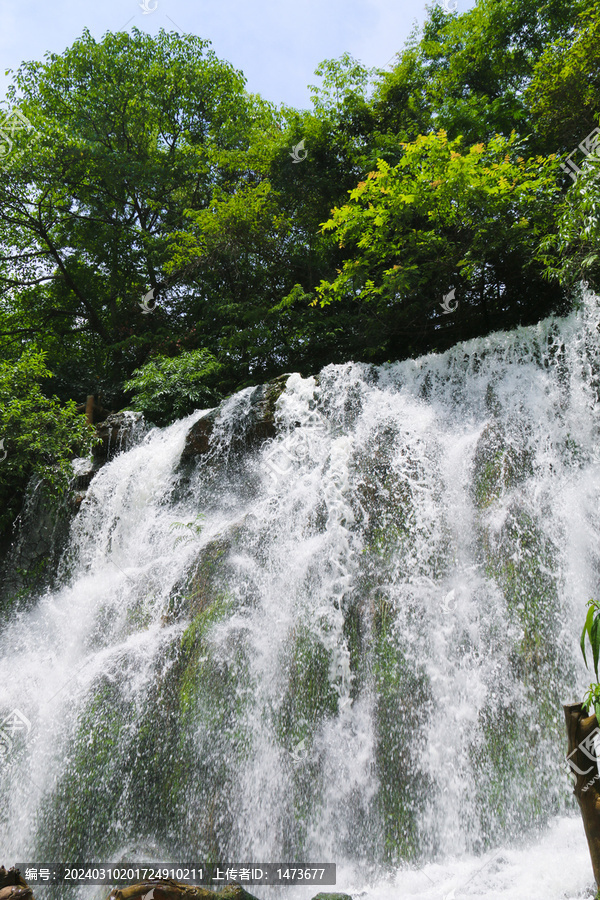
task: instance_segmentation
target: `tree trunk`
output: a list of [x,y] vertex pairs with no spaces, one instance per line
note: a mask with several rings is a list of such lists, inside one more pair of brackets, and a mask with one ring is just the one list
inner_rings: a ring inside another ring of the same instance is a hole
[[576,777],[574,792],[580,807],[593,868],[594,878],[600,890],[600,778],[594,744],[594,738],[600,735],[596,715],[588,716],[581,703],[564,706],[568,743],[567,759],[571,771]]
[[95,404],[94,395],[87,395],[86,407],[85,412],[87,420],[89,424],[94,424],[94,408]]

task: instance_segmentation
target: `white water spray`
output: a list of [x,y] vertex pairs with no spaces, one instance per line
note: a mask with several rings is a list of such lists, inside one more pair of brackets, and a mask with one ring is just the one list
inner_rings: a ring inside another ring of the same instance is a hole
[[[243,452],[232,440],[251,413],[251,388],[225,403],[213,431],[211,450],[190,467],[179,464],[187,432],[201,412],[164,430],[155,429],[97,473],[72,527],[54,588],[17,606],[3,624],[0,660],[0,714],[17,709],[31,724],[30,732],[16,731],[0,761],[0,844],[6,861],[90,858],[177,861],[193,855],[239,862],[289,860],[338,863],[338,890],[366,891],[367,898],[459,896],[533,898],[577,897],[593,879],[564,764],[563,703],[582,696],[588,679],[576,644],[587,599],[599,595],[600,421],[600,307],[590,295],[581,311],[568,318],[464,343],[445,353],[374,369],[363,365],[328,366],[316,379],[291,376],[277,406],[278,438]],[[318,891],[296,889],[302,900]]]

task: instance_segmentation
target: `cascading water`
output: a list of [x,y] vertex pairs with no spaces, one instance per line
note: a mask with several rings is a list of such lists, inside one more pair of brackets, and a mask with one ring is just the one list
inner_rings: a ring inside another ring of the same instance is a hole
[[[147,433],[134,448],[117,456],[96,474],[77,515],[53,587],[36,597],[7,598],[0,645],[0,714],[18,709],[29,725],[18,730],[0,760],[0,847],[4,861],[279,861],[336,862],[339,889],[375,897],[441,898],[452,891],[475,897],[551,898],[584,896],[593,881],[585,841],[565,770],[562,703],[582,697],[588,680],[577,645],[587,598],[600,595],[600,454],[600,300],[588,294],[582,309],[568,318],[461,344],[446,353],[377,368],[360,365],[329,366],[314,379],[291,375],[276,407],[277,437],[244,449],[242,436],[253,416],[251,388],[234,396],[218,411],[207,452],[182,462],[187,433],[204,413]],[[106,889],[79,888],[45,896],[104,897]],[[293,888],[302,900],[317,890]]]

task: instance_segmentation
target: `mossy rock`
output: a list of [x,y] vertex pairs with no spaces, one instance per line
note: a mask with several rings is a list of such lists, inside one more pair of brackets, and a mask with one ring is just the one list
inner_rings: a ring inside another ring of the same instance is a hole
[[279,745],[289,752],[290,760],[297,760],[293,772],[293,799],[294,820],[289,822],[287,839],[293,841],[288,851],[291,855],[304,845],[309,824],[317,813],[322,799],[322,776],[318,759],[312,750],[313,738],[325,720],[336,715],[339,697],[330,680],[332,652],[324,646],[318,636],[305,627],[296,631],[286,647],[283,668],[287,675],[287,684],[284,689],[281,703],[274,711],[273,723]]
[[198,691],[201,685],[202,696],[210,695],[212,703],[216,706],[228,696],[229,678],[225,671],[228,667],[220,663],[208,641],[209,632],[215,624],[225,619],[232,609],[232,604],[225,595],[212,598],[211,604],[197,613],[181,638],[178,682],[180,686],[181,708],[182,716],[193,714],[196,701],[200,699]]
[[[563,634],[565,612],[562,606],[560,585],[555,574],[558,570],[558,552],[541,524],[521,499],[515,497],[504,506],[502,526],[492,527],[484,508],[479,512],[478,543],[485,572],[504,595],[507,621],[518,630],[509,629],[502,655],[509,663],[500,684],[508,679],[508,693],[519,686],[524,699],[517,706],[506,707],[502,690],[496,690],[496,700],[489,699],[479,716],[479,734],[471,749],[483,846],[489,847],[497,840],[536,825],[563,811],[565,798],[556,794],[550,761],[555,747],[563,739],[564,723],[558,713],[567,683],[575,687],[576,677],[571,654]],[[548,765],[540,763],[546,757]]]
[[344,613],[343,636],[350,655],[349,663],[352,681],[351,692],[351,698],[355,700],[364,685],[368,674],[368,663],[366,657],[366,649],[368,638],[368,628],[366,620],[366,609],[362,595],[357,592],[357,596],[350,599]]
[[191,568],[183,580],[174,587],[165,619],[165,624],[171,624],[181,617],[194,617],[210,607],[216,597],[222,596],[226,580],[225,564],[235,536],[231,533],[221,535],[201,548]]
[[517,833],[524,833],[547,823],[552,816],[565,814],[571,807],[567,797],[557,795],[552,766],[555,758],[555,748],[562,737],[563,726],[553,735],[547,726],[540,727],[537,715],[516,706],[497,705],[493,708],[483,708],[479,715],[480,734],[468,749],[473,774],[474,806],[477,811],[482,850],[487,849]]
[[103,678],[80,718],[78,729],[64,752],[66,759],[61,778],[51,795],[44,798],[38,820],[38,836],[36,844],[42,857],[53,858],[62,852],[68,855],[80,852],[89,856],[96,852],[109,858],[118,839],[119,808],[123,789],[121,766],[123,761],[119,750],[125,743],[123,736],[127,722],[133,716],[133,707],[124,702],[116,685]]
[[[281,721],[283,734],[293,733],[293,721],[300,720],[306,722],[307,728],[312,728],[318,720],[327,715],[334,715],[337,710],[337,694],[330,682],[330,669],[332,658],[332,651],[326,648],[318,636],[305,627],[298,627],[292,640],[285,664],[288,678],[288,685],[281,708]],[[294,740],[300,736],[294,734]]]
[[216,900],[257,900],[257,898],[244,889],[241,885],[236,883],[226,885],[214,894]]
[[[250,407],[244,420],[236,423],[231,435],[231,449],[240,451],[265,440],[276,436],[275,414],[277,401],[285,389],[290,373],[282,375],[263,385],[257,386],[250,395]],[[224,401],[217,408],[204,415],[192,425],[187,435],[180,462],[184,463],[207,454],[212,450],[212,436],[223,409],[228,401]]]
[[[516,654],[512,659],[519,680],[538,686],[541,672],[548,666],[567,680],[571,678],[565,655],[560,648],[561,606],[559,586],[553,573],[557,571],[557,551],[529,510],[516,500],[508,508],[504,522],[499,532],[493,532],[484,523],[480,523],[478,540],[484,563],[486,574],[495,581],[505,597],[509,615],[522,627],[523,635]],[[560,697],[556,695],[556,702],[560,707]]]
[[531,453],[525,449],[516,447],[509,441],[499,423],[493,422],[485,427],[478,441],[474,457],[472,491],[474,501],[477,508],[484,509],[496,501],[508,491],[533,473]]
[[277,401],[285,389],[291,373],[285,373],[268,382],[265,388],[262,414],[262,418],[266,421],[274,421]]
[[69,531],[74,512],[71,503],[72,493],[61,494],[52,484],[35,475],[30,478],[23,501],[16,538],[6,550],[0,577],[0,613],[12,615],[16,612],[30,608],[43,589],[53,584],[63,551],[68,544]]
[[[123,835],[143,835],[151,821],[153,834],[164,841],[175,841],[187,854],[200,847],[204,855],[220,856],[225,849],[217,843],[224,824],[211,806],[209,791],[218,792],[233,781],[232,771],[245,751],[245,735],[240,733],[241,709],[236,687],[246,676],[243,648],[222,652],[209,641],[213,627],[229,615],[232,605],[225,595],[216,595],[209,606],[197,613],[177,643],[170,643],[158,672],[145,688],[141,709],[136,695],[129,697],[118,682],[102,677],[77,724],[77,731],[64,749],[69,765],[52,795],[46,798],[40,817],[37,842],[43,856],[55,857],[59,852],[112,855],[123,842]],[[194,828],[187,822],[184,814],[194,804]],[[204,736],[198,742],[200,759],[195,749],[194,736],[199,728]],[[191,784],[190,772],[197,773]]]
[[427,477],[431,483],[433,499],[441,502],[443,486],[434,464],[426,469],[419,459],[408,456],[402,466],[398,467],[397,458],[398,429],[392,424],[384,424],[370,437],[368,451],[357,454],[355,463],[357,471],[357,498],[369,514],[369,522],[365,532],[366,545],[364,551],[366,565],[362,566],[363,574],[367,568],[373,588],[395,579],[399,564],[403,570],[415,574],[420,570],[429,577],[442,578],[446,575],[450,553],[450,532],[441,519],[433,522],[425,555],[421,518],[419,514],[419,498],[413,495],[413,484]]
[[[240,635],[233,634],[224,641],[215,642],[212,637],[214,628],[229,617],[235,608],[233,601],[225,593],[215,596],[210,605],[196,614],[181,638],[177,660],[171,672],[172,689],[177,695],[178,720],[180,724],[177,744],[162,779],[169,787],[168,808],[180,809],[182,821],[186,821],[185,829],[179,828],[179,847],[182,853],[200,852],[208,861],[226,857],[232,850],[226,843],[234,827],[230,805],[227,800],[235,791],[236,774],[250,750],[250,733],[243,727],[246,720],[244,709],[251,693],[245,643]],[[190,784],[190,772],[195,776]],[[239,690],[242,685],[248,690]]]
[[321,892],[311,899],[313,900],[353,900],[352,896],[344,893],[334,892]]
[[[416,529],[419,522],[418,498],[413,495],[411,481],[431,476],[434,467],[423,472],[419,460],[406,460],[406,467],[398,469],[395,462],[398,435],[394,425],[383,425],[369,442],[369,453],[358,457],[356,463],[360,473],[359,499],[370,515],[357,583],[362,597],[361,612],[357,622],[348,621],[349,647],[359,641],[375,697],[375,771],[379,784],[376,800],[382,830],[380,839],[385,861],[392,864],[400,860],[417,859],[422,851],[419,827],[430,786],[427,776],[420,771],[416,750],[421,739],[422,713],[431,704],[431,694],[426,673],[416,665],[409,652],[399,644],[396,606],[388,594],[388,584],[402,582],[403,573],[416,573],[422,565],[428,574],[440,579],[446,574],[448,537],[440,521],[431,526],[439,532],[427,542],[427,554],[422,554],[423,534]],[[423,615],[420,606],[403,606],[403,616],[416,619]],[[432,482],[434,495],[438,486]]]
[[394,863],[402,859],[416,859],[421,851],[418,824],[429,788],[428,779],[419,769],[415,751],[418,746],[422,717],[420,712],[431,700],[427,677],[404,654],[394,633],[394,611],[391,604],[382,599],[373,621],[373,668],[376,697],[375,716],[375,755],[376,769],[379,780],[378,803],[383,824],[385,860]]
[[292,795],[286,821],[283,855],[289,857],[301,855],[309,834],[319,819],[324,793],[322,762],[315,740],[327,720],[337,715],[339,696],[332,682],[333,651],[324,645],[319,635],[307,626],[297,626],[285,644],[281,668],[284,673],[281,702],[274,705],[272,722],[277,743],[287,752],[291,777],[290,788]]

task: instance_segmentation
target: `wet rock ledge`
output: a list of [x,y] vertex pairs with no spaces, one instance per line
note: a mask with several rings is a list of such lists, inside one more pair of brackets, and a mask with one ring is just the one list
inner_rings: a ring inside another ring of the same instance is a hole
[[[245,408],[240,407],[238,420],[234,424],[229,436],[230,450],[240,450],[259,444],[263,441],[276,436],[275,415],[276,402],[285,389],[289,374],[283,374],[269,382],[254,388],[248,397]],[[184,463],[209,452],[213,432],[227,401],[223,401],[219,406],[202,416],[190,429],[187,435],[181,459]]]
[[[94,448],[92,457],[73,459],[74,481],[68,496],[57,509],[47,495],[46,486],[38,479],[31,479],[20,516],[20,524],[12,546],[0,564],[0,582],[5,585],[0,594],[0,609],[13,605],[13,599],[26,590],[40,589],[52,580],[67,539],[72,519],[77,513],[97,472],[116,455],[127,450],[135,444],[148,426],[141,413],[130,411],[110,412],[98,406],[87,413],[101,440]],[[225,458],[241,458],[245,452],[276,436],[277,431],[275,422],[276,402],[283,392],[290,376],[286,373],[264,384],[237,393],[200,418],[188,431],[180,462],[183,471],[192,471],[199,458],[218,455],[225,444]]]

